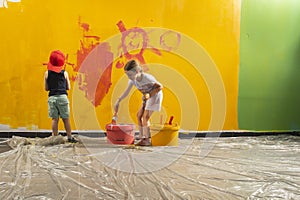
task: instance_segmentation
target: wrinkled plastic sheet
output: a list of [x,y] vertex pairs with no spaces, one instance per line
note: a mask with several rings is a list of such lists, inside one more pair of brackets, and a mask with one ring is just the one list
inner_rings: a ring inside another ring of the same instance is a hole
[[66,143],[62,136],[32,139],[19,137],[14,137],[4,142],[10,147],[0,153],[0,199],[150,199],[283,199],[300,199],[300,138],[296,136],[278,136],[216,138],[203,138],[179,139],[179,147],[145,147],[108,145],[105,138],[98,138],[78,137],[82,142],[75,144]]

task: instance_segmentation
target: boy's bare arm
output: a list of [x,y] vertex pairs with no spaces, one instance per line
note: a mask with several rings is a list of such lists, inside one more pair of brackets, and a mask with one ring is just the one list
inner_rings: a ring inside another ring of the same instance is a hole
[[46,91],[49,91],[49,88],[47,82],[48,75],[48,71],[46,71],[44,75],[44,87]]
[[71,88],[71,86],[68,74],[65,70],[64,75],[66,80],[67,86],[67,88],[65,89],[70,90]]
[[126,97],[127,97],[131,90],[133,86],[132,84],[128,84],[127,88],[125,90],[122,95],[118,98],[118,101],[120,101]]
[[123,99],[128,95],[133,86],[132,84],[128,84],[127,88],[126,89],[123,93],[117,100],[114,106],[114,111],[115,111],[114,115],[117,116],[118,111],[119,107],[119,104],[122,100]]

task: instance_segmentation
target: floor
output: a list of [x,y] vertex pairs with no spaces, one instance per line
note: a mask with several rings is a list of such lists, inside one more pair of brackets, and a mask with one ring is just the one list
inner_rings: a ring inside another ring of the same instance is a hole
[[289,135],[275,135],[252,137],[210,137],[179,139],[179,146],[149,147],[139,147],[131,145],[120,146],[107,144],[105,137],[93,138],[79,135],[80,143],[76,144],[65,143],[66,138],[62,136],[41,138],[27,138],[15,136],[6,140],[0,140],[0,199],[215,199],[300,199],[300,137]]

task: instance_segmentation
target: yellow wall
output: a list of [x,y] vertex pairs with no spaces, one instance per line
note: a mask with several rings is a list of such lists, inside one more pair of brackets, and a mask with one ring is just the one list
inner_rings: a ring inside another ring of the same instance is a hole
[[[105,125],[110,121],[112,104],[125,86],[126,80],[122,69],[117,69],[116,64],[127,59],[121,58],[118,49],[122,35],[116,24],[121,20],[128,30],[137,27],[147,32],[149,39],[148,49],[143,53],[143,58],[149,69],[149,73],[153,74],[165,85],[163,107],[162,112],[154,115],[152,121],[159,122],[161,115],[165,122],[172,114],[183,129],[211,130],[216,129],[237,129],[237,97],[238,79],[239,45],[240,0],[187,0],[115,1],[97,0],[73,1],[68,0],[60,1],[21,0],[20,4],[9,2],[7,8],[0,7],[1,30],[0,35],[0,57],[1,61],[0,88],[1,97],[0,112],[0,124],[7,125],[11,128],[26,127],[30,129],[51,129],[51,122],[47,115],[47,94],[43,89],[43,75],[46,67],[41,64],[47,62],[51,50],[59,49],[68,55],[68,62],[78,66],[78,52],[81,48],[80,41],[84,41],[87,46],[96,40],[91,39],[83,40],[83,34],[100,37],[99,44],[107,42],[113,53],[114,62],[112,66],[111,77],[112,84],[99,106],[93,106],[88,100],[83,97],[76,81],[72,81],[73,89],[68,93],[71,101],[72,119],[72,125],[74,129],[105,129]],[[127,101],[122,102],[119,120],[124,123],[136,122],[135,113],[140,105],[140,94],[134,90]],[[176,48],[169,51],[163,48],[157,41],[165,32],[171,31],[169,44],[174,44]],[[73,78],[79,73],[68,64],[66,69]],[[177,47],[175,43],[174,33],[180,34],[181,40]],[[83,33],[82,23],[90,24],[89,31]],[[153,48],[160,52],[154,52]]]

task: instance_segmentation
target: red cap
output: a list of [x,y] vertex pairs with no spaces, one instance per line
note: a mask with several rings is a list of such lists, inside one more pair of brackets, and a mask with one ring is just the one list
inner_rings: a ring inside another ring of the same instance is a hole
[[65,62],[65,58],[64,54],[60,51],[58,50],[54,50],[56,51],[52,51],[50,56],[49,61],[47,66],[48,70],[55,71],[53,72],[60,73]]

